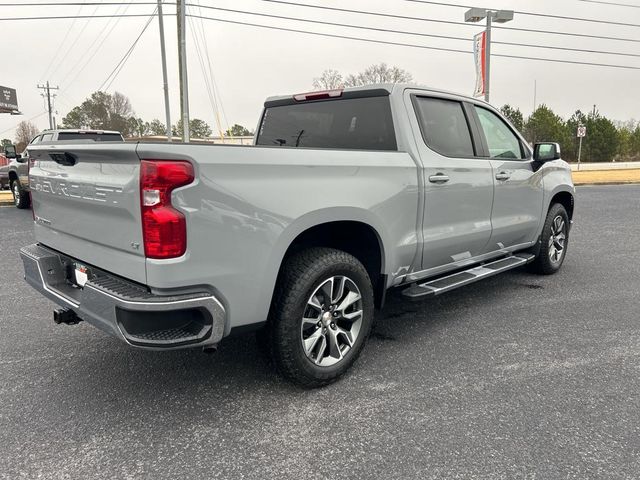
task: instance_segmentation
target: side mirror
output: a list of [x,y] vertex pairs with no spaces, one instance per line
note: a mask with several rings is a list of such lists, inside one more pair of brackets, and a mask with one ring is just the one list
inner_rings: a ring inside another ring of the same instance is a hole
[[16,160],[19,163],[25,163],[27,162],[29,158],[28,151],[26,150],[20,155],[22,156],[17,157]]
[[11,159],[16,159],[17,157],[16,149],[15,145],[6,145],[4,146],[5,154],[6,158]]
[[561,157],[560,145],[557,143],[546,142],[544,143],[536,143],[534,147],[534,152],[533,157],[534,161],[542,163],[554,160],[560,159]]

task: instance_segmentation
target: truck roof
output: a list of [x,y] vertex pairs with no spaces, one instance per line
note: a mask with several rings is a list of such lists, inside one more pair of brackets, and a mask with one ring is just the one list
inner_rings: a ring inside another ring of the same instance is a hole
[[[455,92],[430,87],[414,83],[381,83],[377,84],[372,84],[364,86],[343,88],[334,90],[341,90],[344,92],[358,92],[377,91],[384,90],[391,94],[395,92],[402,91],[407,88],[418,89],[440,94],[447,94],[470,99],[476,102],[483,102],[483,100]],[[275,104],[279,104],[290,101],[296,95],[303,95],[303,93],[297,94],[269,96],[265,101],[265,106],[272,106]],[[311,94],[315,92],[311,91],[306,93]]]
[[47,133],[79,133],[83,132],[88,133],[96,133],[98,132],[106,134],[117,134],[121,135],[121,132],[112,130],[92,129],[47,129],[40,132],[40,134]]

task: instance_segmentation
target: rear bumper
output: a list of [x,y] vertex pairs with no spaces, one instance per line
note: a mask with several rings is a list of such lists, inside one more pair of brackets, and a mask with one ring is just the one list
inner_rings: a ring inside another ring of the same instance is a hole
[[20,253],[24,266],[25,280],[43,295],[58,304],[75,312],[77,316],[100,329],[121,339],[133,346],[149,349],[170,349],[217,344],[223,336],[226,314],[222,303],[209,292],[184,293],[173,292],[169,295],[154,295],[149,289],[98,269],[90,268],[93,275],[81,289],[68,280],[69,274],[73,272],[75,260],[41,245],[35,244],[21,248]]

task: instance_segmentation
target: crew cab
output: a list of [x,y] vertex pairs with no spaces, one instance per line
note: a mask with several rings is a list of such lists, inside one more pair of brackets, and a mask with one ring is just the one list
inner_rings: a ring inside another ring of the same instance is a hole
[[35,145],[29,148],[32,164],[30,175],[37,243],[21,249],[26,281],[61,307],[53,313],[57,323],[76,323],[82,319],[138,348],[162,350],[190,347],[213,348],[231,334],[256,330],[273,357],[276,367],[287,378],[308,388],[327,384],[341,376],[358,357],[371,330],[375,308],[383,308],[386,290],[399,287],[408,301],[428,298],[523,265],[543,275],[558,272],[566,256],[575,195],[568,164],[561,159],[557,143],[540,143],[531,148],[519,132],[493,106],[474,98],[412,85],[384,85],[273,97],[265,102],[253,146],[213,145],[174,143],[115,143]]

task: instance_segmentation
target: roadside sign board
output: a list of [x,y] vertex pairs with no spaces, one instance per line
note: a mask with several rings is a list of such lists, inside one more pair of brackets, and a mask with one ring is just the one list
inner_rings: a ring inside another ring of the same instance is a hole
[[582,125],[579,125],[577,129],[577,136],[578,138],[582,138],[586,136],[586,126]]
[[8,87],[0,86],[0,112],[4,112],[9,113],[13,112],[18,111],[18,104],[17,99],[16,90]]

